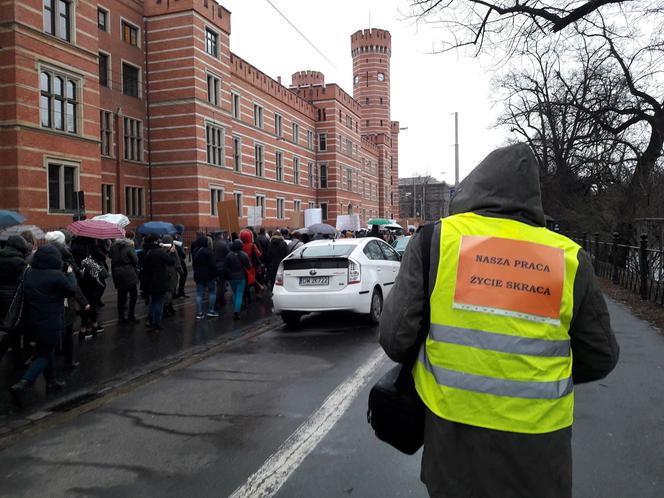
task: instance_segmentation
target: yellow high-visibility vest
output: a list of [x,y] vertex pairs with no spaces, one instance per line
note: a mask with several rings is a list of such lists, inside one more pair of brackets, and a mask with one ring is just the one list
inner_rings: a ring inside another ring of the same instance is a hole
[[572,357],[568,332],[573,312],[573,292],[579,246],[567,238],[542,227],[535,227],[513,220],[484,217],[470,212],[442,219],[439,263],[436,281],[430,300],[431,316],[430,330],[413,370],[416,388],[423,401],[432,412],[444,419],[484,428],[521,433],[546,433],[570,426],[573,420],[573,404]]

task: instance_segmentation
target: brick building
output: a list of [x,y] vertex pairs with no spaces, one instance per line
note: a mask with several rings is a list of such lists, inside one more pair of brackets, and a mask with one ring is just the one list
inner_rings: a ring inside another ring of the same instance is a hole
[[398,123],[390,120],[390,33],[379,29],[357,31],[351,38],[354,76],[352,97],[336,84],[326,84],[320,72],[304,71],[293,74],[290,87],[284,86],[230,51],[231,13],[213,0],[6,0],[0,3],[0,162],[0,207],[21,211],[33,223],[48,227],[69,224],[76,206],[75,191],[84,191],[88,217],[107,212],[123,212],[138,222],[153,219],[182,223],[190,228],[217,226],[216,201],[234,197],[246,224],[247,206],[260,206],[267,226],[285,225],[294,211],[321,206],[326,220],[333,224],[338,214],[359,214],[363,223],[372,216],[398,217]]

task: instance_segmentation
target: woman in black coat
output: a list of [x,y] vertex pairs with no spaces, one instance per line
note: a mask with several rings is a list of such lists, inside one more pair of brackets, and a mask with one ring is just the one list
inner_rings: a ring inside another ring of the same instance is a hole
[[[27,242],[20,236],[14,235],[9,237],[4,248],[0,249],[0,318],[4,318],[12,302],[16,292],[20,278],[26,266],[26,258],[30,253],[30,248]],[[5,353],[11,348],[17,364],[20,363],[21,355],[20,345],[21,341],[20,327],[6,333],[0,332],[0,361]]]
[[62,388],[64,383],[55,379],[54,366],[55,351],[62,338],[65,321],[64,299],[75,296],[77,284],[72,268],[68,267],[66,274],[62,272],[62,257],[57,248],[48,244],[39,248],[34,254],[31,267],[26,273],[24,283],[24,311],[25,325],[34,332],[36,343],[36,356],[21,380],[9,389],[15,404],[21,406],[21,394],[35,382],[38,377],[43,373],[47,383],[47,393]]
[[193,258],[193,262],[194,280],[196,284],[196,306],[197,310],[196,319],[200,320],[204,318],[203,304],[206,288],[209,293],[207,317],[217,317],[220,315],[215,311],[216,297],[216,288],[217,266],[216,258],[211,246],[211,239],[204,237],[199,237],[197,244],[198,248]]
[[167,269],[174,266],[177,255],[175,249],[172,245],[168,251],[161,247],[155,235],[148,235],[143,246],[144,254],[142,260],[141,279],[142,291],[150,298],[149,311],[149,329],[157,331],[162,330],[160,323],[163,317],[163,310],[166,293],[170,290],[171,280]]

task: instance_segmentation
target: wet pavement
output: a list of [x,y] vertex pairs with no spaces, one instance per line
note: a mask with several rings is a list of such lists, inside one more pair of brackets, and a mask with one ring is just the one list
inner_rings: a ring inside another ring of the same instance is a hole
[[[366,400],[371,384],[392,365],[386,358],[371,362],[379,353],[377,330],[355,315],[340,313],[306,317],[300,329],[286,329],[280,323],[264,334],[238,341],[235,345],[200,362],[165,375],[76,418],[21,438],[17,443],[0,451],[1,496],[85,496],[108,497],[139,496],[254,497],[424,497],[427,491],[419,481],[419,453],[409,458],[375,439],[366,421]],[[622,306],[610,302],[612,322],[622,348],[620,364],[606,380],[576,387],[574,439],[574,496],[583,498],[626,497],[652,498],[664,496],[664,465],[660,457],[664,441],[664,337]],[[348,409],[323,420],[323,433],[310,432],[311,423],[341,388],[368,364],[372,366],[366,381],[358,385]],[[271,472],[259,474],[261,481],[275,484],[259,493],[244,492],[248,479],[295,442],[297,448],[288,459],[278,460]],[[301,450],[316,434],[321,438],[303,454]]]
[[[105,304],[100,310],[100,321],[106,330],[93,339],[89,337],[80,345],[75,335],[75,359],[81,363],[78,369],[60,375],[67,383],[67,388],[56,396],[46,396],[43,376],[39,379],[34,388],[26,396],[25,408],[19,411],[12,406],[7,388],[20,378],[24,369],[15,370],[10,353],[0,361],[0,434],[43,411],[67,409],[79,399],[91,398],[100,388],[146,373],[163,362],[183,354],[195,347],[236,337],[252,325],[272,316],[270,300],[259,300],[242,313],[242,320],[236,322],[232,320],[232,310],[229,304],[232,294],[227,293],[226,304],[219,318],[209,318],[202,321],[195,321],[195,291],[191,278],[186,289],[187,298],[174,300],[175,316],[165,318],[163,324],[164,330],[158,333],[147,331],[146,324],[147,307],[140,298],[136,309],[137,323],[119,324],[117,318],[115,289],[110,284],[103,298]],[[60,367],[62,359],[58,358],[57,363]]]

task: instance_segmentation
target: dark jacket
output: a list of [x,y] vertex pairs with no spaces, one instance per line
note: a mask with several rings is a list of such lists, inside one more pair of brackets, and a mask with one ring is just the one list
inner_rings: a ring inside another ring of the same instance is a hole
[[39,344],[52,345],[59,343],[64,327],[64,300],[75,295],[77,286],[75,276],[73,272],[65,274],[62,271],[62,259],[57,247],[46,245],[41,247],[35,252],[31,267],[26,274],[24,286],[24,312],[27,324]]
[[[461,496],[570,497],[572,484],[571,427],[545,434],[532,435],[498,431],[447,421],[427,410],[421,477],[433,497]],[[534,226],[545,226],[541,201],[538,166],[532,153],[526,145],[519,144],[494,151],[477,166],[459,186],[450,206],[450,214],[473,212],[483,216],[512,219]],[[573,358],[573,381],[578,383],[601,379],[613,369],[618,360],[619,348],[611,328],[607,308],[594,273],[590,258],[582,249],[578,256],[579,264],[573,290],[574,298],[573,318],[569,332]],[[416,343],[417,331],[424,319],[428,323],[429,317],[423,317],[423,263],[421,255],[421,238],[419,232],[411,240],[405,251],[395,285],[385,302],[380,324],[380,343],[390,358],[400,363]],[[429,295],[435,285],[440,253],[441,227],[439,222],[434,229],[431,248],[429,280]]]
[[288,245],[282,235],[277,232],[271,237],[268,249],[267,259],[268,265],[268,278],[270,281],[274,281],[279,265],[284,258],[289,254]]
[[194,255],[192,264],[194,273],[194,281],[198,284],[205,284],[215,279],[217,275],[217,263],[215,259],[215,255],[212,250],[205,245],[202,245],[203,241],[202,239],[198,245],[199,247]]
[[71,298],[66,300],[65,305],[65,325],[68,326],[73,324],[75,320],[77,312],[84,309],[89,303],[80,287],[80,281],[83,276],[81,271],[75,261],[71,252],[67,246],[56,242],[51,242],[48,244],[57,248],[60,253],[62,260],[62,271],[66,276],[68,267],[71,267],[76,278],[77,283],[75,295]]
[[251,267],[249,258],[243,250],[243,243],[239,240],[235,240],[231,247],[232,251],[227,255],[224,268],[225,278],[228,280],[243,280],[247,278],[247,272]]
[[21,236],[10,236],[4,248],[0,249],[0,319],[5,316],[14,297],[20,277],[26,265],[26,256],[31,252],[28,244]]
[[142,265],[141,280],[143,292],[150,295],[157,295],[164,294],[171,289],[170,283],[171,283],[168,267],[174,267],[177,254],[168,252],[166,249],[162,248],[156,243],[146,243],[144,246],[144,255]]
[[226,257],[230,251],[229,245],[226,241],[221,239],[218,239],[213,242],[213,251],[216,265],[217,275],[223,275],[224,264]]
[[137,271],[138,259],[132,240],[122,239],[115,242],[112,246],[110,251],[112,278],[117,289],[130,288],[138,283],[138,275]]

